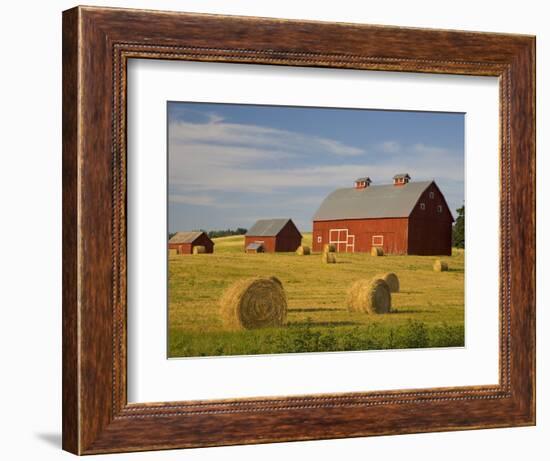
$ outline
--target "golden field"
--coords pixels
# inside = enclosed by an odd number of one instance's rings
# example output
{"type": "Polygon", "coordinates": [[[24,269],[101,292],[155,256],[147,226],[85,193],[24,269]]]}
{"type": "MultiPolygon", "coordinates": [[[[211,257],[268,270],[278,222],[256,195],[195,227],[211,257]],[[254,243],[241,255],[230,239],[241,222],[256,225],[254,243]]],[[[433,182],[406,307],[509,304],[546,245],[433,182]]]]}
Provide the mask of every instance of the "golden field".
{"type": "MultiPolygon", "coordinates": [[[[245,254],[243,250],[243,236],[215,238],[215,254],[169,255],[169,357],[355,350],[419,347],[435,347],[464,346],[464,251],[455,249],[452,256],[439,258],[449,263],[449,272],[434,272],[432,265],[438,257],[428,256],[392,256],[374,257],[369,254],[336,254],[337,264],[322,264],[320,254],[301,256],[291,253],[259,254],[245,254]],[[282,281],[288,300],[287,325],[280,328],[240,331],[226,331],[219,316],[219,299],[226,288],[237,280],[254,276],[275,276],[282,281]],[[401,292],[392,294],[392,312],[384,315],[371,315],[355,312],[348,312],[346,304],[347,291],[353,282],[362,278],[370,278],[386,272],[395,272],[400,279],[401,292]]],[[[311,246],[311,234],[305,234],[303,244],[311,246]]]]}

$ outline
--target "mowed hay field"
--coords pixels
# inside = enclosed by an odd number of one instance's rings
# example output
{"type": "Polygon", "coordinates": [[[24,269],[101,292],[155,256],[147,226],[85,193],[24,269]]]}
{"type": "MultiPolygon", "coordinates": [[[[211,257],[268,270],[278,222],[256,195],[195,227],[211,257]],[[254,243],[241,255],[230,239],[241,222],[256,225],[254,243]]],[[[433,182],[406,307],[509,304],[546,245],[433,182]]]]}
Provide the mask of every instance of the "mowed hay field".
{"type": "MultiPolygon", "coordinates": [[[[361,350],[436,347],[455,347],[464,346],[464,250],[454,249],[451,257],[413,256],[392,256],[374,257],[369,254],[336,254],[336,264],[322,264],[320,254],[301,256],[291,253],[261,254],[245,254],[243,250],[243,236],[215,238],[215,254],[169,255],[169,357],[178,357],[361,350]],[[225,289],[237,280],[255,276],[275,276],[282,281],[288,297],[287,325],[283,327],[243,331],[230,331],[224,328],[219,312],[219,300],[225,289]],[[386,272],[395,272],[399,277],[401,288],[400,293],[392,293],[392,312],[384,315],[372,315],[356,312],[348,312],[346,302],[348,289],[354,281],[386,272]],[[437,258],[449,263],[449,272],[434,272],[433,265],[437,258]]],[[[304,234],[303,244],[311,247],[311,234],[304,234]]]]}

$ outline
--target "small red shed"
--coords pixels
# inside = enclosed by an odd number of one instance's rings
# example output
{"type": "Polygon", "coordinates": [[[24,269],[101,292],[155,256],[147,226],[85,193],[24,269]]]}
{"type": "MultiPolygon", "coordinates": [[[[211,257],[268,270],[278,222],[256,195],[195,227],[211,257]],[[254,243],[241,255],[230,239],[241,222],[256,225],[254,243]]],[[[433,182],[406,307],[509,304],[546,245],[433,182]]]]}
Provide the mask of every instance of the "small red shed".
{"type": "Polygon", "coordinates": [[[246,252],[252,252],[253,247],[256,248],[255,244],[261,244],[264,252],[294,252],[301,244],[302,236],[292,220],[288,218],[278,218],[276,219],[262,219],[257,221],[246,233],[244,247],[246,252]]]}
{"type": "Polygon", "coordinates": [[[213,253],[214,249],[214,243],[205,232],[199,231],[194,231],[190,232],[178,232],[169,239],[168,244],[168,249],[175,249],[178,254],[192,254],[194,246],[205,246],[205,253],[213,253]]]}
{"type": "Polygon", "coordinates": [[[408,174],[394,175],[393,184],[371,186],[371,179],[367,177],[357,179],[353,188],[337,189],[327,196],[317,211],[313,219],[313,251],[321,251],[324,244],[334,244],[337,252],[370,252],[372,247],[381,246],[386,254],[445,255],[451,255],[453,217],[442,193],[434,181],[411,182],[408,174]]]}

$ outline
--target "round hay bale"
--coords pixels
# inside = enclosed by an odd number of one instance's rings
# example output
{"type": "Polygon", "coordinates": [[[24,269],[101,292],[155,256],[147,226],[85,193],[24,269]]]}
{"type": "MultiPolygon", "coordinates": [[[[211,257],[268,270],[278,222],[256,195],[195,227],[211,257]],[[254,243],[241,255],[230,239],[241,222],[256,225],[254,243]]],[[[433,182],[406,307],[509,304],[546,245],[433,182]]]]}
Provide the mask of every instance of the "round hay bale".
{"type": "Polygon", "coordinates": [[[282,289],[283,287],[283,285],[281,281],[278,277],[274,276],[272,276],[268,278],[278,284],[282,289]]]}
{"type": "Polygon", "coordinates": [[[433,267],[434,271],[439,272],[448,271],[448,264],[445,262],[440,260],[436,260],[434,263],[433,267]]]}
{"type": "Polygon", "coordinates": [[[384,252],[382,247],[372,247],[371,250],[371,256],[384,256],[384,252]]]}
{"type": "Polygon", "coordinates": [[[192,252],[194,255],[198,254],[202,254],[206,253],[206,249],[205,246],[197,245],[198,246],[194,246],[192,252]]]}
{"type": "Polygon", "coordinates": [[[296,249],[296,254],[302,256],[311,254],[311,251],[309,246],[299,246],[297,250],[296,249]]]}
{"type": "Polygon", "coordinates": [[[391,309],[391,295],[389,285],[382,279],[376,279],[370,280],[362,279],[353,283],[348,293],[348,310],[351,312],[361,312],[371,314],[380,314],[389,313],[391,309]]]}
{"type": "Polygon", "coordinates": [[[252,329],[283,326],[286,321],[287,309],[287,302],[286,295],[281,282],[276,277],[266,278],[254,277],[238,281],[227,289],[220,299],[220,315],[225,326],[232,329],[252,329]]]}
{"type": "Polygon", "coordinates": [[[379,275],[374,278],[379,278],[383,280],[387,283],[391,293],[395,293],[400,291],[400,284],[399,279],[395,273],[389,272],[382,275],[379,275]]]}
{"type": "Polygon", "coordinates": [[[322,255],[322,262],[326,264],[335,264],[336,262],[335,253],[325,252],[322,255]]]}
{"type": "Polygon", "coordinates": [[[336,246],[333,244],[324,244],[323,247],[323,253],[335,252],[336,250],[336,246]]]}

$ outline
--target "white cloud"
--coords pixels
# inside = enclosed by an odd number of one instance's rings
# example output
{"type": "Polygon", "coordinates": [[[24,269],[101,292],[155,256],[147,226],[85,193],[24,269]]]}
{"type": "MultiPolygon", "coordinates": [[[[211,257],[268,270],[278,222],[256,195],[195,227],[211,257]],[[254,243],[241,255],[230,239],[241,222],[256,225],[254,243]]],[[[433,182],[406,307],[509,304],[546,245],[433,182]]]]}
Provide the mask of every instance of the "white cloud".
{"type": "MultiPolygon", "coordinates": [[[[444,147],[422,143],[418,143],[407,145],[394,141],[387,141],[377,145],[378,150],[385,153],[391,153],[391,161],[394,166],[394,174],[399,173],[408,172],[414,180],[435,179],[441,181],[459,181],[463,182],[464,176],[463,163],[458,164],[457,161],[463,153],[444,147]]],[[[371,179],[375,179],[370,173],[371,179]]]]}
{"type": "Polygon", "coordinates": [[[214,196],[206,195],[180,194],[170,194],[169,201],[173,203],[180,203],[193,205],[208,206],[216,206],[220,203],[214,196]]]}
{"type": "MultiPolygon", "coordinates": [[[[307,189],[327,189],[351,186],[357,176],[370,175],[374,185],[388,183],[396,172],[408,172],[414,180],[436,179],[439,185],[445,185],[457,193],[462,190],[463,172],[457,166],[458,153],[446,148],[420,143],[408,145],[392,140],[372,145],[367,157],[367,149],[360,149],[336,140],[254,125],[228,123],[215,114],[210,114],[208,123],[174,122],[170,124],[169,133],[170,164],[169,168],[170,202],[217,207],[221,202],[225,208],[231,206],[227,197],[223,198],[220,194],[225,193],[283,194],[295,190],[297,195],[291,201],[304,200],[304,204],[313,205],[320,199],[307,189]],[[390,161],[383,153],[391,154],[390,161]],[[297,161],[283,161],[293,157],[297,161]],[[336,158],[339,163],[335,165],[327,164],[334,163],[336,158]]],[[[236,198],[234,207],[243,206],[236,198]]]]}
{"type": "Polygon", "coordinates": [[[361,164],[335,165],[335,166],[325,165],[306,167],[278,169],[274,168],[253,168],[226,166],[219,166],[214,174],[203,159],[198,158],[190,163],[186,162],[187,170],[178,169],[178,174],[170,176],[170,186],[177,190],[202,191],[212,190],[238,192],[272,193],[278,190],[286,190],[290,188],[333,187],[333,188],[351,186],[354,178],[362,171],[373,171],[379,177],[388,177],[393,170],[386,167],[368,166],[361,164]]]}
{"type": "Polygon", "coordinates": [[[389,153],[399,153],[402,151],[402,147],[400,143],[396,141],[386,141],[379,144],[379,147],[382,152],[389,153]]]}
{"type": "Polygon", "coordinates": [[[230,123],[223,122],[222,118],[211,114],[209,123],[193,123],[182,121],[172,122],[169,127],[169,142],[171,148],[178,145],[201,144],[224,146],[246,146],[250,148],[260,148],[270,150],[287,151],[297,153],[307,153],[313,151],[340,156],[356,156],[366,153],[363,149],[348,145],[336,140],[316,136],[306,135],[290,131],[253,125],[230,123]]]}
{"type": "Polygon", "coordinates": [[[208,115],[210,124],[211,123],[218,123],[223,121],[224,119],[224,117],[214,113],[212,113],[208,115]]]}
{"type": "Polygon", "coordinates": [[[174,155],[170,161],[170,185],[181,189],[198,191],[219,190],[264,193],[272,193],[277,190],[292,188],[324,187],[329,186],[334,188],[351,186],[354,179],[359,176],[366,175],[370,176],[374,184],[382,184],[390,182],[393,175],[398,172],[408,172],[414,180],[435,179],[439,181],[461,181],[464,173],[456,166],[456,157],[448,153],[437,154],[435,149],[426,148],[415,150],[410,150],[413,154],[404,155],[394,162],[381,164],[366,161],[333,165],[314,165],[315,157],[312,157],[312,166],[308,167],[281,168],[277,167],[277,161],[273,166],[254,163],[261,158],[272,159],[271,154],[279,155],[279,160],[287,154],[283,152],[271,151],[267,153],[261,150],[230,146],[221,146],[192,145],[187,147],[193,151],[193,155],[174,155]]]}

